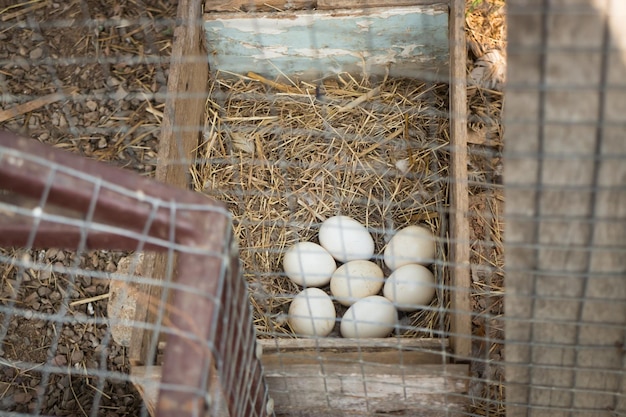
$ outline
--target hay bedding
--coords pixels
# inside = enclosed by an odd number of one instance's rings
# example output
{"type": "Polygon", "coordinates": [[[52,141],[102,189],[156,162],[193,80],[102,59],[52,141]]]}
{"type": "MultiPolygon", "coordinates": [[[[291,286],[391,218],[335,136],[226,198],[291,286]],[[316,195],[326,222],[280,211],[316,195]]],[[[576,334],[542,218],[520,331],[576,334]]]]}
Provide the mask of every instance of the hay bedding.
{"type": "MultiPolygon", "coordinates": [[[[370,229],[376,244],[376,254],[380,254],[392,232],[410,224],[424,223],[442,238],[446,236],[447,163],[448,153],[447,85],[417,82],[413,80],[392,79],[373,85],[357,81],[348,74],[341,74],[320,84],[276,84],[255,75],[245,76],[218,72],[212,81],[206,109],[207,118],[203,143],[198,152],[201,163],[192,170],[196,189],[227,203],[234,216],[235,233],[239,241],[244,274],[250,284],[257,328],[261,335],[293,335],[284,317],[290,301],[299,289],[282,274],[282,253],[291,245],[299,241],[317,241],[316,235],[321,222],[331,216],[341,214],[353,217],[370,229]]],[[[402,317],[402,336],[435,336],[446,327],[445,318],[438,313],[443,299],[440,293],[430,308],[402,317]]],[[[438,250],[439,262],[434,268],[439,281],[447,279],[446,270],[441,266],[445,261],[445,239],[440,239],[438,250]]],[[[382,258],[375,261],[382,267],[382,258]]]]}

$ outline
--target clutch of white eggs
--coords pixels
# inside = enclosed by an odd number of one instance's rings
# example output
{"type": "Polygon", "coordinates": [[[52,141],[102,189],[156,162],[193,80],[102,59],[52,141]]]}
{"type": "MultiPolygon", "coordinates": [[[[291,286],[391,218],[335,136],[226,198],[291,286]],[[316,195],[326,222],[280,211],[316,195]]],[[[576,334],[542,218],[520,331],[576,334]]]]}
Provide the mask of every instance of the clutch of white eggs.
{"type": "Polygon", "coordinates": [[[374,255],[375,246],[373,238],[366,228],[357,221],[347,216],[335,216],[323,221],[319,231],[319,245],[312,242],[298,242],[286,251],[283,260],[283,267],[287,277],[299,286],[306,287],[291,302],[288,313],[288,321],[293,331],[298,335],[325,337],[331,333],[337,320],[333,299],[348,308],[341,319],[340,330],[342,337],[357,338],[386,337],[394,330],[398,319],[398,311],[411,312],[427,306],[435,295],[436,282],[433,274],[426,266],[433,262],[435,255],[435,239],[431,231],[425,227],[412,225],[400,230],[391,238],[383,253],[384,264],[392,271],[386,281],[382,269],[370,260],[374,255]],[[329,284],[332,298],[320,288],[329,284]],[[338,268],[336,261],[343,263],[338,268]],[[382,296],[378,295],[382,289],[382,296]]]}

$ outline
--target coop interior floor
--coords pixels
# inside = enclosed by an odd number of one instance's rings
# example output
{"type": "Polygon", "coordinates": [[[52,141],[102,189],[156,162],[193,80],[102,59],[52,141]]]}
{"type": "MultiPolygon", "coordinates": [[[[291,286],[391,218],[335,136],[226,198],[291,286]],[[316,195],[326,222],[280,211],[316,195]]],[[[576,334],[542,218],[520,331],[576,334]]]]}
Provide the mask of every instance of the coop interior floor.
{"type": "MultiPolygon", "coordinates": [[[[47,105],[1,121],[0,128],[23,134],[47,143],[152,176],[156,162],[156,149],[168,74],[166,58],[171,50],[173,19],[176,14],[176,1],[155,0],[146,7],[142,2],[109,0],[74,0],[66,2],[25,2],[24,6],[0,9],[5,30],[0,31],[0,60],[11,63],[0,69],[0,89],[5,109],[55,93],[61,88],[75,99],[50,98],[47,105]],[[58,27],[57,22],[70,22],[70,27],[58,27]],[[131,25],[117,23],[126,17],[131,25]],[[80,25],[91,19],[96,23],[80,25]]],[[[474,414],[503,415],[502,373],[498,363],[503,357],[501,316],[503,312],[502,193],[498,187],[501,143],[500,113],[502,98],[500,92],[479,88],[470,89],[470,117],[474,143],[470,144],[470,171],[474,184],[470,198],[474,324],[476,360],[471,371],[478,380],[470,393],[476,397],[474,414]],[[496,364],[486,366],[487,359],[496,364]]],[[[15,283],[14,271],[3,267],[0,303],[14,297],[34,312],[46,313],[56,308],[68,284],[63,276],[39,274],[31,276],[17,294],[11,293],[15,283]]],[[[472,62],[490,49],[504,47],[503,0],[468,0],[468,36],[478,47],[470,57],[472,62]]],[[[43,412],[58,415],[86,415],[96,392],[92,380],[82,376],[62,376],[54,379],[45,394],[43,412]]],[[[51,325],[17,319],[10,324],[2,355],[7,360],[40,363],[46,356],[52,330],[51,325]]],[[[67,325],[62,327],[56,364],[81,368],[93,367],[98,345],[102,349],[103,327],[77,328],[67,325]]],[[[3,362],[0,366],[0,410],[27,412],[33,408],[40,376],[36,370],[21,372],[3,362]]],[[[129,383],[109,383],[104,391],[102,416],[137,415],[142,400],[129,383]]],[[[121,255],[99,252],[77,256],[65,251],[30,252],[31,258],[67,265],[75,262],[105,271],[112,271],[121,255]]],[[[81,281],[72,296],[78,299],[107,292],[107,283],[95,280],[81,281]]],[[[126,371],[128,367],[124,349],[108,343],[107,365],[110,369],[126,371]]],[[[93,302],[96,317],[105,317],[106,299],[93,302]]],[[[86,305],[80,305],[71,314],[86,314],[86,305]]],[[[3,255],[12,256],[14,252],[4,250],[3,255]]]]}
{"type": "MultiPolygon", "coordinates": [[[[448,168],[447,129],[448,85],[415,80],[391,79],[371,83],[345,74],[325,81],[317,89],[323,91],[323,96],[316,99],[316,87],[303,82],[290,93],[275,94],[259,81],[246,77],[223,76],[218,73],[212,81],[207,107],[207,127],[204,133],[205,143],[199,148],[200,160],[193,175],[195,188],[227,203],[233,215],[244,272],[253,289],[253,303],[257,329],[262,336],[269,337],[293,334],[284,319],[291,299],[300,290],[282,274],[282,254],[293,244],[300,241],[317,241],[317,230],[322,220],[335,215],[348,215],[368,227],[374,236],[376,261],[383,268],[382,251],[392,232],[412,224],[422,224],[440,237],[437,250],[440,261],[431,266],[439,282],[448,282],[448,272],[445,267],[447,226],[445,220],[448,168]],[[364,96],[370,97],[367,102],[355,105],[364,96]]],[[[402,314],[400,336],[442,337],[447,328],[448,316],[439,314],[445,307],[446,299],[443,293],[435,298],[429,308],[407,315],[402,314]]],[[[338,336],[338,326],[330,336],[338,336]]]]}

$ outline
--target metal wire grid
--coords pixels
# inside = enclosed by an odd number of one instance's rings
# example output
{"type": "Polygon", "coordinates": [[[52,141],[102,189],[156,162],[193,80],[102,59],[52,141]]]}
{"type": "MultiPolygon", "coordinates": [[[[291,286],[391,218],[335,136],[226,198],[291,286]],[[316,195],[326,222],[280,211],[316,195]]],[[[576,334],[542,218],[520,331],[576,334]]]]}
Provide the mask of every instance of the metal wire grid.
{"type": "Polygon", "coordinates": [[[622,57],[626,44],[620,22],[626,12],[619,2],[576,2],[540,1],[526,7],[520,2],[509,7],[509,50],[510,68],[505,175],[507,195],[507,314],[506,318],[507,350],[507,415],[623,415],[626,411],[624,344],[626,311],[623,258],[626,245],[623,207],[625,194],[623,164],[626,153],[623,140],[625,128],[623,108],[625,63],[622,57]],[[525,75],[515,67],[515,63],[525,63],[525,75]]]}
{"type": "MultiPolygon", "coordinates": [[[[166,250],[170,261],[170,273],[177,269],[177,279],[173,280],[170,274],[165,281],[120,274],[112,278],[160,286],[163,291],[154,323],[133,322],[131,326],[154,331],[147,365],[156,362],[158,339],[168,334],[157,415],[199,415],[206,410],[229,409],[233,415],[265,415],[266,391],[261,376],[253,329],[250,320],[245,283],[238,274],[237,250],[231,246],[230,215],[219,205],[213,205],[205,199],[114,169],[51,149],[32,141],[3,134],[0,156],[0,182],[3,188],[34,199],[36,203],[33,208],[2,202],[2,246],[21,246],[27,250],[40,246],[66,247],[82,254],[88,249],[101,248],[137,251],[166,250]],[[55,214],[54,204],[79,211],[80,216],[55,214]]],[[[27,308],[21,308],[17,296],[27,274],[37,274],[48,266],[27,257],[2,256],[3,264],[15,273],[12,286],[15,296],[1,305],[2,319],[0,339],[6,345],[10,322],[17,317],[41,321],[54,330],[42,364],[5,359],[2,364],[21,372],[35,371],[41,375],[36,389],[37,401],[29,411],[34,415],[41,415],[52,375],[75,375],[92,379],[95,392],[88,415],[100,415],[105,383],[112,381],[128,381],[128,374],[109,370],[107,353],[112,343],[112,336],[109,326],[96,347],[95,367],[65,366],[59,362],[59,342],[64,325],[81,326],[115,325],[107,319],[80,313],[69,307],[78,287],[77,276],[110,278],[109,274],[103,274],[81,268],[77,262],[70,267],[54,268],[52,272],[67,277],[67,286],[54,314],[35,314],[27,308]]]]}

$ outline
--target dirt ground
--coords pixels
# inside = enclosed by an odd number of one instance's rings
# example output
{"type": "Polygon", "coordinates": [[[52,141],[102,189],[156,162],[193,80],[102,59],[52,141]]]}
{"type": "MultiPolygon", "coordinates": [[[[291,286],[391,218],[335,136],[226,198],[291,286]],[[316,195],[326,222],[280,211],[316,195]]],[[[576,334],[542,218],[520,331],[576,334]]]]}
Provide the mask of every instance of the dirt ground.
{"type": "MultiPolygon", "coordinates": [[[[35,1],[16,6],[0,1],[0,108],[7,109],[63,90],[67,96],[16,116],[0,118],[0,128],[35,138],[43,142],[150,176],[156,167],[156,150],[165,96],[176,6],[176,1],[72,0],[67,2],[35,1]]],[[[81,324],[49,322],[37,316],[58,312],[65,300],[75,301],[107,294],[108,280],[95,277],[4,267],[1,272],[0,305],[7,307],[12,299],[20,300],[17,305],[33,314],[8,320],[0,313],[0,337],[6,333],[0,354],[0,410],[61,416],[88,415],[96,396],[101,406],[98,416],[139,416],[142,400],[129,382],[107,380],[103,385],[85,371],[97,369],[127,373],[129,368],[125,350],[111,341],[106,325],[106,298],[70,307],[67,314],[81,324]],[[73,369],[72,374],[51,376],[41,397],[42,374],[35,364],[46,363],[73,369]],[[32,368],[10,366],[16,361],[33,364],[32,368]],[[59,343],[55,350],[50,349],[52,343],[59,343]]],[[[475,399],[471,412],[481,415],[504,415],[501,363],[504,357],[502,318],[503,277],[501,160],[502,134],[500,115],[502,105],[501,84],[469,87],[471,145],[470,178],[473,182],[470,198],[470,224],[472,235],[472,295],[475,341],[470,393],[475,399]]],[[[469,73],[475,68],[478,61],[490,51],[503,47],[503,0],[468,1],[469,73]]],[[[99,251],[78,256],[70,251],[54,250],[26,252],[0,249],[0,262],[25,256],[58,267],[75,267],[113,273],[122,254],[99,251]]]]}
{"type": "MultiPolygon", "coordinates": [[[[0,1],[0,90],[2,94],[1,108],[6,109],[46,97],[61,90],[67,94],[44,106],[1,121],[0,127],[82,155],[131,169],[144,175],[152,175],[156,164],[156,149],[166,88],[176,6],[176,1],[156,1],[144,2],[106,0],[65,1],[63,2],[34,1],[12,6],[0,1]]],[[[37,316],[61,311],[64,301],[73,302],[108,294],[108,280],[89,276],[74,276],[47,270],[20,270],[5,264],[0,271],[0,303],[8,307],[11,299],[18,300],[16,306],[30,312],[25,317],[14,317],[8,323],[0,312],[0,331],[5,332],[0,363],[0,410],[61,416],[89,415],[96,395],[100,402],[99,416],[139,416],[142,402],[131,384],[121,379],[116,383],[109,379],[105,383],[87,374],[91,368],[127,374],[129,368],[125,349],[112,342],[106,324],[106,298],[69,307],[67,317],[76,319],[76,323],[55,323],[37,316]],[[43,380],[38,368],[43,363],[68,368],[68,375],[52,374],[49,381],[43,380]],[[42,403],[37,402],[42,385],[46,385],[42,403]],[[11,366],[16,362],[33,366],[11,366]]],[[[92,252],[78,256],[70,251],[47,250],[25,253],[2,249],[0,255],[5,258],[20,259],[23,255],[57,268],[72,267],[114,273],[122,253],[92,252]]]]}

